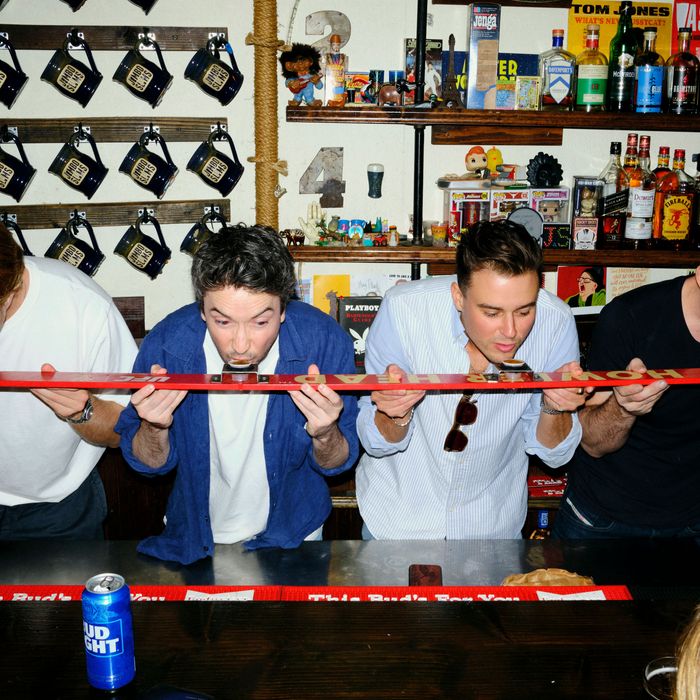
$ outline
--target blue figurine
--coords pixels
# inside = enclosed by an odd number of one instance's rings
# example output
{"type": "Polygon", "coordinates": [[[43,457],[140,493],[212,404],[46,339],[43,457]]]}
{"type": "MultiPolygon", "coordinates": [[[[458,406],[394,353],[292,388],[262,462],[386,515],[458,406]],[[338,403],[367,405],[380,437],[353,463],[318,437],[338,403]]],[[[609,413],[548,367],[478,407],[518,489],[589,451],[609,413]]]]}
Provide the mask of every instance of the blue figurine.
{"type": "Polygon", "coordinates": [[[289,51],[283,51],[279,59],[282,67],[282,74],[285,79],[285,84],[293,94],[293,98],[287,103],[291,106],[297,106],[303,103],[313,107],[322,105],[322,100],[314,98],[314,90],[323,88],[322,75],[320,69],[320,52],[310,45],[294,43],[289,51]]]}

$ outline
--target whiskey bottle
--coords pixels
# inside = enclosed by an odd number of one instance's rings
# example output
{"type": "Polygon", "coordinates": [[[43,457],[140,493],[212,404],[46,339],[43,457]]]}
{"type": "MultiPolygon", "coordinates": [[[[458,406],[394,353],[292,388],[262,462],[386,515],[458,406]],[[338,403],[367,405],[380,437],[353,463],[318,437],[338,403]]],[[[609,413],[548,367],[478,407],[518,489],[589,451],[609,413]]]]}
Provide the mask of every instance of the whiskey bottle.
{"type": "Polygon", "coordinates": [[[694,217],[694,207],[696,198],[695,181],[684,171],[685,163],[685,150],[681,149],[674,150],[673,169],[657,181],[654,207],[653,228],[653,236],[655,245],[660,248],[678,250],[684,250],[691,247],[691,236],[694,217]]]}
{"type": "Polygon", "coordinates": [[[608,111],[619,112],[633,112],[633,106],[635,75],[634,59],[639,51],[639,45],[632,21],[632,3],[627,0],[623,0],[620,5],[618,27],[615,35],[610,42],[609,49],[608,94],[607,106],[608,111]]]}
{"type": "Polygon", "coordinates": [[[668,146],[660,146],[657,158],[657,167],[652,171],[657,181],[667,173],[672,171],[669,167],[670,155],[670,150],[668,146]]]}
{"type": "Polygon", "coordinates": [[[649,169],[650,161],[649,147],[651,138],[647,135],[642,135],[640,139],[639,161],[637,166],[629,173],[629,195],[624,237],[624,247],[639,249],[650,248],[652,243],[652,224],[656,189],[654,177],[649,169]]]}
{"type": "Polygon", "coordinates": [[[634,168],[638,166],[638,154],[637,149],[638,137],[637,133],[631,132],[627,134],[627,144],[624,159],[624,169],[629,178],[629,176],[634,168]]]}
{"type": "Polygon", "coordinates": [[[634,107],[636,113],[658,113],[662,111],[664,95],[664,60],[655,50],[656,35],[657,31],[655,27],[647,27],[644,31],[644,49],[635,59],[635,84],[634,107]]]}
{"type": "Polygon", "coordinates": [[[573,106],[575,65],[576,59],[575,55],[563,49],[564,29],[552,29],[552,48],[539,56],[539,73],[541,80],[542,90],[539,109],[551,111],[558,110],[571,110],[573,106]]]}
{"type": "Polygon", "coordinates": [[[620,161],[621,149],[621,141],[611,142],[610,149],[610,159],[599,177],[603,184],[602,196],[600,200],[600,230],[596,245],[601,248],[613,249],[622,247],[622,243],[628,202],[628,190],[629,182],[627,174],[623,168],[620,161]]]}
{"type": "Polygon", "coordinates": [[[575,109],[588,112],[597,111],[604,111],[607,91],[608,65],[607,57],[599,49],[599,35],[600,29],[599,25],[587,25],[585,48],[576,58],[576,92],[575,109]]]}
{"type": "Polygon", "coordinates": [[[691,28],[679,28],[678,33],[679,52],[670,57],[666,62],[667,98],[667,111],[676,114],[696,114],[698,105],[698,81],[700,77],[700,62],[696,56],[689,51],[691,28]]]}

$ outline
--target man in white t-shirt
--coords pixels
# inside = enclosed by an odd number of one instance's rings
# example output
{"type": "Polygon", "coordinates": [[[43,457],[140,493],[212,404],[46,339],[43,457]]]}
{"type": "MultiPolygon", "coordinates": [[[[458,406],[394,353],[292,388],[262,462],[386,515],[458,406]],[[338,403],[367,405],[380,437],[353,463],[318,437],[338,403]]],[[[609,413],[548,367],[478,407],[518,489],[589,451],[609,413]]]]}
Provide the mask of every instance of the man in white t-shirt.
{"type": "MultiPolygon", "coordinates": [[[[112,430],[129,395],[97,396],[83,389],[21,389],[0,391],[0,540],[42,538],[97,539],[102,537],[102,523],[107,512],[104,490],[95,467],[106,446],[117,447],[120,437],[112,430]]],[[[108,294],[86,275],[70,265],[52,259],[25,257],[5,227],[0,224],[0,369],[7,371],[40,371],[120,372],[129,371],[136,353],[136,345],[124,321],[108,294]]]]}

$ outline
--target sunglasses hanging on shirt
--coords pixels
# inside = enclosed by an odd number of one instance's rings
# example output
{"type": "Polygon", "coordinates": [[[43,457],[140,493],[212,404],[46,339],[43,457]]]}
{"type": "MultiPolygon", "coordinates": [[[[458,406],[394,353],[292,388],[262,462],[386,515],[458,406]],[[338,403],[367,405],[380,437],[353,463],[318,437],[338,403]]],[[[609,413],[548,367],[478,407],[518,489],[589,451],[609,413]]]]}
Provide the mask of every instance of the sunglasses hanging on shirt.
{"type": "Polygon", "coordinates": [[[462,452],[466,447],[468,443],[468,437],[460,428],[471,425],[476,422],[478,414],[478,410],[473,392],[465,392],[460,398],[456,408],[452,426],[445,439],[443,450],[449,452],[462,452]]]}

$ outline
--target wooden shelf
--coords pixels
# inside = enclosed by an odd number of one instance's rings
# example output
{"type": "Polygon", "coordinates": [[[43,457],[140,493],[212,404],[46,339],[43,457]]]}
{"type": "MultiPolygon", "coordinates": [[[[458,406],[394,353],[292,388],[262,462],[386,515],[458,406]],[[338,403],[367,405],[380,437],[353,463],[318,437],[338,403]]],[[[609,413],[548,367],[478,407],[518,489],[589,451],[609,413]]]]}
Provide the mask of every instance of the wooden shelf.
{"type": "Polygon", "coordinates": [[[0,204],[0,213],[15,214],[17,218],[17,223],[22,230],[60,228],[68,221],[73,211],[84,212],[92,227],[109,226],[126,226],[134,222],[140,209],[152,209],[155,217],[161,225],[187,223],[193,224],[203,217],[205,207],[218,206],[225,219],[230,221],[230,200],[213,198],[204,200],[160,201],[105,203],[69,203],[54,205],[32,205],[0,204]]]}
{"type": "MultiPolygon", "coordinates": [[[[532,8],[536,7],[545,8],[570,8],[570,0],[499,0],[499,4],[502,6],[525,7],[532,8]]],[[[459,5],[466,8],[466,0],[432,0],[432,5],[459,5]]]]}
{"type": "Polygon", "coordinates": [[[61,143],[66,141],[78,124],[90,128],[90,133],[98,144],[108,142],[126,143],[136,141],[147,127],[152,124],[159,128],[161,136],[168,142],[196,142],[206,140],[211,132],[211,125],[216,126],[218,121],[225,129],[229,128],[227,118],[217,117],[163,117],[154,115],[153,118],[145,117],[98,117],[84,116],[73,119],[36,119],[6,118],[0,119],[0,128],[4,126],[17,128],[19,137],[24,145],[28,143],[61,143]]]}
{"type": "Polygon", "coordinates": [[[348,106],[340,108],[326,107],[311,108],[303,106],[291,107],[287,106],[287,122],[330,123],[396,124],[418,127],[432,126],[432,143],[437,145],[460,144],[485,141],[498,144],[561,144],[562,130],[567,128],[576,129],[693,132],[700,130],[700,116],[687,116],[662,114],[559,112],[448,109],[444,108],[378,107],[366,107],[348,106]]]}
{"type": "MultiPolygon", "coordinates": [[[[300,262],[386,263],[424,263],[432,265],[452,265],[454,260],[454,249],[407,245],[395,248],[383,247],[352,247],[308,246],[289,247],[295,261],[300,262]]],[[[544,250],[544,258],[546,267],[555,267],[559,265],[598,265],[612,267],[655,267],[688,268],[700,265],[700,250],[677,253],[668,251],[598,250],[544,250]]]]}
{"type": "MultiPolygon", "coordinates": [[[[15,24],[3,24],[1,30],[8,34],[13,46],[16,50],[55,50],[62,47],[67,35],[75,28],[84,35],[91,51],[106,50],[128,50],[133,48],[134,42],[139,33],[152,33],[162,51],[195,51],[206,46],[210,34],[221,34],[228,37],[227,27],[163,27],[149,26],[145,21],[143,25],[133,26],[85,26],[78,23],[64,26],[57,25],[15,24]]],[[[152,51],[147,50],[144,52],[147,58],[152,51]]],[[[100,61],[96,60],[99,69],[100,61]]]]}

